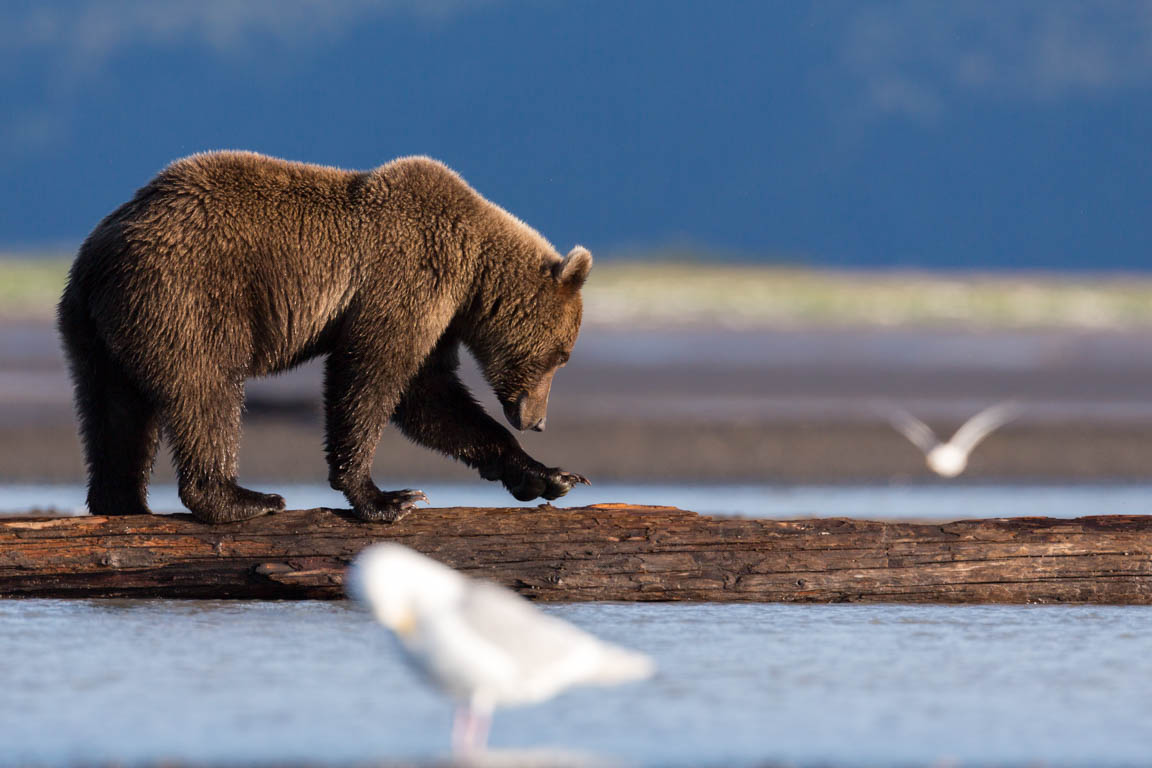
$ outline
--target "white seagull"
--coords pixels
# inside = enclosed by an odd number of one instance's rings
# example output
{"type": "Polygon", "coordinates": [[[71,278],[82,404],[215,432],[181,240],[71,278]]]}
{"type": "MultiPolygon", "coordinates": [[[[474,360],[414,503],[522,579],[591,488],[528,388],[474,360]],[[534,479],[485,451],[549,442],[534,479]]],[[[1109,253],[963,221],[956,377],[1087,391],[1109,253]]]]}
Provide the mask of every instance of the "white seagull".
{"type": "Polygon", "coordinates": [[[941,442],[930,427],[907,411],[895,406],[888,406],[885,410],[892,425],[909,440],[925,453],[927,467],[943,478],[955,478],[967,468],[970,453],[979,443],[996,429],[1015,418],[1019,412],[1019,405],[1013,401],[1007,401],[990,407],[976,414],[963,424],[948,442],[941,442]]]}
{"type": "Polygon", "coordinates": [[[484,748],[493,707],[538,703],[576,685],[610,685],[651,677],[655,666],[647,656],[611,645],[561,620],[544,614],[520,596],[494,583],[469,578],[417,552],[392,542],[369,546],[354,561],[345,575],[345,588],[350,595],[369,607],[377,620],[393,632],[411,661],[439,688],[458,702],[453,728],[453,748],[459,755],[484,748]]]}

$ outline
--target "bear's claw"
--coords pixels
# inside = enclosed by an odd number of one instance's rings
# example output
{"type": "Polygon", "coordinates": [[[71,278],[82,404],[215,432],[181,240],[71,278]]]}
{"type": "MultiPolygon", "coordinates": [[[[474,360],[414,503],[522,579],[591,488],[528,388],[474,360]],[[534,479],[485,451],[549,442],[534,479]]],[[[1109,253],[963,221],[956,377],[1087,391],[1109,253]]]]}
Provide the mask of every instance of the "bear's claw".
{"type": "Polygon", "coordinates": [[[505,469],[499,479],[518,501],[529,501],[538,497],[552,500],[563,496],[576,484],[591,484],[584,476],[556,468],[549,468],[537,463],[533,466],[505,469]]]}
{"type": "Polygon", "coordinates": [[[546,490],[541,495],[548,500],[552,500],[564,495],[576,484],[591,485],[590,481],[582,475],[557,469],[551,469],[546,490]]]}

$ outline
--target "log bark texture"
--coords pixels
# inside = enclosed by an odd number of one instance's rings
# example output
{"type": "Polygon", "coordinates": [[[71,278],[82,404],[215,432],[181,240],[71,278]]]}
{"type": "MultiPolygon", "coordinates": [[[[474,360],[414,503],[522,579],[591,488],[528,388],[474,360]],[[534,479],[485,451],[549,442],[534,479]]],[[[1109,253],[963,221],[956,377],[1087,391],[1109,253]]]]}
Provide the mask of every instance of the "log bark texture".
{"type": "Polygon", "coordinates": [[[291,511],[226,526],[207,526],[186,515],[0,519],[0,597],[134,597],[292,599],[342,597],[342,570],[363,547],[380,540],[398,541],[470,574],[495,580],[534,599],[556,601],[634,601],[805,602],[868,601],[969,603],[1152,603],[1152,516],[1100,516],[1075,519],[1013,518],[930,523],[819,519],[788,521],[708,517],[674,508],[599,505],[590,507],[518,509],[484,508],[420,509],[395,525],[361,523],[345,512],[326,509],[291,511]]]}

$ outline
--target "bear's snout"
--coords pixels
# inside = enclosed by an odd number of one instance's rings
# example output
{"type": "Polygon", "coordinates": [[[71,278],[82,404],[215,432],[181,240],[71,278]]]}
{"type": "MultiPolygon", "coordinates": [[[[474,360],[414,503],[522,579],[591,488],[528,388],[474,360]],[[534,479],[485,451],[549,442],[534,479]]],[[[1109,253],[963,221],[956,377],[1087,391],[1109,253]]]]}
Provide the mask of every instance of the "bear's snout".
{"type": "Polygon", "coordinates": [[[511,403],[504,403],[503,408],[506,418],[511,425],[518,430],[523,431],[531,430],[541,432],[545,430],[547,400],[537,404],[529,395],[523,395],[511,403]]]}
{"type": "Polygon", "coordinates": [[[514,400],[502,404],[507,419],[512,426],[521,431],[529,430],[543,432],[546,425],[546,415],[550,388],[554,370],[544,376],[537,384],[514,400]]]}

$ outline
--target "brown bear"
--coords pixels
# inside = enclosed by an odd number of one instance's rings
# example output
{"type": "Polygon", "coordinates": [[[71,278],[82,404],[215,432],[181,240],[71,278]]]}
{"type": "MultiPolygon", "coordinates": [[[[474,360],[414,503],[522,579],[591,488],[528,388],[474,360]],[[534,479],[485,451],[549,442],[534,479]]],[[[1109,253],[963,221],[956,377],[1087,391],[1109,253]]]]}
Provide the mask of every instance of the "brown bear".
{"type": "Polygon", "coordinates": [[[369,475],[376,446],[389,419],[410,439],[463,461],[487,480],[500,480],[516,499],[555,499],[586,478],[538,463],[477,403],[456,374],[461,343],[475,356],[514,428],[543,430],[552,375],[569,359],[581,323],[581,288],[591,268],[591,254],[579,246],[562,258],[538,232],[482,197],[445,165],[424,157],[401,158],[370,171],[358,172],[285,161],[247,152],[213,152],[177,160],[100,223],[81,246],[59,306],[58,321],[71,369],[88,472],[88,507],[96,515],[147,514],[146,489],[161,428],[172,449],[181,500],[199,519],[214,523],[237,521],[284,508],[283,497],[242,489],[236,481],[244,380],[285,370],[317,356],[326,356],[324,395],[329,480],[364,521],[396,521],[426,496],[418,490],[380,491],[369,475]]]}

